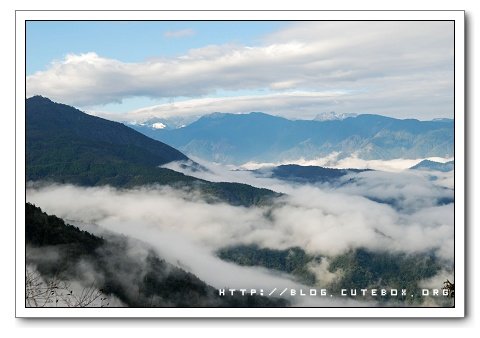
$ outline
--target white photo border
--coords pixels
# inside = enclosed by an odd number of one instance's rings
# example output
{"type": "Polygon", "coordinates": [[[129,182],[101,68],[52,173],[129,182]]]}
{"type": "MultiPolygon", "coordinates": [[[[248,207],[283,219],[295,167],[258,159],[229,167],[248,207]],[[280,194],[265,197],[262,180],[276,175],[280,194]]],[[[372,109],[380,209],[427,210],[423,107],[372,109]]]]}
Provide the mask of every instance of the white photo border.
{"type": "Polygon", "coordinates": [[[259,318],[286,317],[290,318],[329,317],[385,318],[400,317],[406,318],[465,317],[465,229],[466,225],[465,210],[465,72],[465,11],[301,11],[250,11],[246,10],[236,11],[227,10],[183,11],[168,10],[160,11],[37,11],[21,10],[15,12],[15,52],[16,56],[15,73],[15,102],[16,192],[15,197],[16,213],[15,254],[16,266],[15,277],[16,317],[67,318],[79,317],[90,318],[128,317],[133,318],[161,317],[202,318],[259,318]],[[455,110],[454,123],[455,149],[454,153],[455,161],[454,184],[455,204],[454,208],[455,218],[455,306],[451,308],[385,308],[381,307],[367,308],[297,308],[293,307],[289,308],[29,308],[25,307],[25,187],[25,130],[26,42],[25,27],[28,20],[89,20],[141,21],[146,20],[191,21],[230,20],[261,21],[271,20],[280,21],[316,21],[327,20],[331,21],[370,20],[388,21],[393,20],[409,21],[420,20],[424,21],[445,20],[454,21],[455,53],[454,61],[455,65],[454,104],[455,110]]]}

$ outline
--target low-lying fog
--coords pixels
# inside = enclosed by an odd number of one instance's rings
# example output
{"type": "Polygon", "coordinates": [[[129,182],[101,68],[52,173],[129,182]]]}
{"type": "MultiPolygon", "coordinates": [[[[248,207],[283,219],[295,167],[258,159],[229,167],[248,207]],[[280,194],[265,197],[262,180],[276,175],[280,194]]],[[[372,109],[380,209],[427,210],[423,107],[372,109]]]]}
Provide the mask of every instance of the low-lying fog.
{"type": "MultiPolygon", "coordinates": [[[[151,186],[128,190],[105,187],[86,188],[69,185],[29,185],[27,189],[27,201],[39,206],[47,213],[81,224],[97,224],[98,228],[85,225],[86,230],[101,233],[103,229],[142,241],[153,247],[162,258],[194,274],[214,287],[252,288],[285,287],[297,288],[302,287],[285,275],[254,267],[243,267],[220,260],[215,253],[220,248],[240,244],[256,244],[262,247],[281,249],[298,246],[309,253],[331,256],[343,253],[353,248],[413,253],[431,251],[442,259],[453,260],[454,249],[454,203],[438,203],[454,199],[448,182],[453,179],[453,172],[443,173],[434,180],[432,173],[414,171],[388,172],[370,171],[343,178],[343,184],[303,185],[290,184],[274,179],[256,177],[249,171],[232,171],[226,167],[200,162],[209,170],[192,172],[174,163],[167,167],[212,181],[244,182],[255,186],[268,188],[286,194],[268,207],[241,207],[224,204],[207,204],[200,196],[167,187],[151,186]],[[394,205],[383,201],[397,201],[394,205]]],[[[318,280],[325,281],[333,278],[324,266],[315,270],[318,280]]],[[[315,298],[327,306],[332,300],[315,298]]]]}

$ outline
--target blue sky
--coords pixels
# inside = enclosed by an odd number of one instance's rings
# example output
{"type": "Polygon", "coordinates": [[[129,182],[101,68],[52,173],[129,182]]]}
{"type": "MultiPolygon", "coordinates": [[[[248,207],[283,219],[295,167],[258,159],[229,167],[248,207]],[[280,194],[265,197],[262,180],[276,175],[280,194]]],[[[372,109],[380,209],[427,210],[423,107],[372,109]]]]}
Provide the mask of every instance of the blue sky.
{"type": "Polygon", "coordinates": [[[126,21],[28,21],[27,25],[27,76],[39,70],[45,70],[53,60],[61,60],[67,54],[73,53],[78,54],[90,52],[94,52],[105,57],[116,59],[126,62],[139,62],[151,58],[170,57],[183,54],[190,49],[202,47],[207,45],[234,44],[251,45],[259,43],[264,35],[280,28],[289,23],[269,21],[245,22],[199,21],[195,22],[189,21],[180,22],[170,21],[165,22],[159,21],[152,22],[126,21]],[[179,32],[191,29],[192,34],[178,37],[169,37],[164,35],[173,32],[179,32]]]}
{"type": "MultiPolygon", "coordinates": [[[[120,60],[126,62],[140,62],[152,58],[173,57],[181,55],[192,49],[212,45],[232,44],[251,45],[259,43],[264,35],[289,24],[285,22],[265,21],[249,22],[249,23],[230,21],[213,21],[208,22],[202,21],[142,21],[31,21],[27,23],[26,37],[27,45],[26,70],[27,76],[41,70],[46,70],[53,60],[61,60],[68,54],[78,54],[94,52],[104,57],[120,60]],[[175,33],[181,33],[176,38],[175,33]]],[[[133,97],[123,99],[121,103],[114,103],[89,106],[90,109],[124,113],[137,108],[170,102],[170,98],[133,97]]],[[[226,96],[233,95],[228,91],[224,91],[213,96],[217,97],[222,94],[226,96]]],[[[254,95],[255,91],[250,90],[241,92],[236,92],[235,95],[250,93],[254,95]]]]}
{"type": "Polygon", "coordinates": [[[90,113],[121,121],[208,114],[214,112],[247,113],[251,111],[259,111],[295,119],[309,119],[323,113],[371,113],[403,118],[428,119],[453,116],[453,23],[446,22],[339,22],[175,21],[130,22],[122,21],[98,22],[92,21],[32,21],[27,23],[26,48],[27,96],[43,95],[56,101],[72,105],[90,113]]]}

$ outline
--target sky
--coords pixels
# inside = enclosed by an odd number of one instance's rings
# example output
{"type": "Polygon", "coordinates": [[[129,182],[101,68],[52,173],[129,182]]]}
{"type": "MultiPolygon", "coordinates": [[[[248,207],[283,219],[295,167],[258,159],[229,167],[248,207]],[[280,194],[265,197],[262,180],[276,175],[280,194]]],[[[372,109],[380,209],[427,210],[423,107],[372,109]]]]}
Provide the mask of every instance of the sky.
{"type": "Polygon", "coordinates": [[[58,102],[69,104],[89,113],[120,121],[143,121],[152,118],[199,116],[215,112],[240,113],[259,111],[292,119],[311,119],[321,113],[372,113],[401,118],[416,118],[422,120],[437,118],[454,118],[454,31],[452,22],[389,21],[281,22],[232,21],[224,22],[200,21],[101,22],[87,21],[32,21],[27,23],[26,50],[27,97],[40,94],[58,102]]]}

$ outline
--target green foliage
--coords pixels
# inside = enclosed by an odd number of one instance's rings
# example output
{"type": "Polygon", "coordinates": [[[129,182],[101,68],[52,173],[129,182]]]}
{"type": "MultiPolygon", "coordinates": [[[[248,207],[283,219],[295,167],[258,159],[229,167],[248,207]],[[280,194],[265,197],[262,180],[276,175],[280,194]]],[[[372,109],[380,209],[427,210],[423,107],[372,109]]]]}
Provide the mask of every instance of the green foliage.
{"type": "Polygon", "coordinates": [[[284,250],[280,250],[265,248],[260,248],[256,245],[241,245],[233,247],[225,248],[218,251],[218,255],[221,259],[245,266],[259,266],[292,274],[301,282],[308,285],[315,285],[315,276],[312,272],[308,270],[307,264],[315,258],[306,254],[301,248],[295,247],[284,250]]]}
{"type": "MultiPolygon", "coordinates": [[[[379,289],[383,288],[388,289],[392,288],[397,289],[418,290],[418,285],[419,281],[432,277],[439,271],[441,267],[438,261],[433,255],[425,254],[414,254],[379,252],[374,252],[364,249],[357,249],[335,257],[331,260],[329,268],[330,272],[341,272],[341,279],[333,285],[333,290],[338,292],[342,288],[348,289],[373,288],[379,289]]],[[[419,292],[413,296],[405,300],[410,303],[422,301],[419,292]]],[[[389,297],[379,299],[384,301],[391,300],[389,297]]],[[[394,298],[392,299],[401,301],[401,299],[394,298]]]]}
{"type": "Polygon", "coordinates": [[[55,216],[50,216],[43,212],[40,209],[29,203],[26,203],[26,220],[25,227],[26,243],[36,246],[56,245],[67,244],[81,244],[86,251],[94,250],[104,243],[103,239],[81,230],[74,226],[66,224],[63,220],[55,216]]]}

